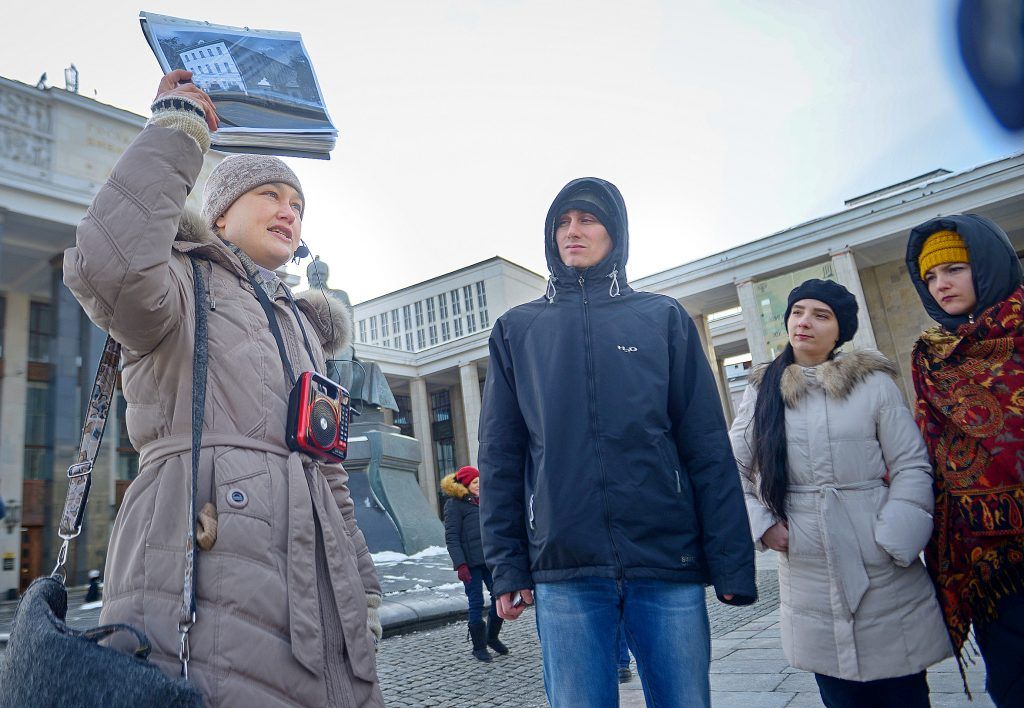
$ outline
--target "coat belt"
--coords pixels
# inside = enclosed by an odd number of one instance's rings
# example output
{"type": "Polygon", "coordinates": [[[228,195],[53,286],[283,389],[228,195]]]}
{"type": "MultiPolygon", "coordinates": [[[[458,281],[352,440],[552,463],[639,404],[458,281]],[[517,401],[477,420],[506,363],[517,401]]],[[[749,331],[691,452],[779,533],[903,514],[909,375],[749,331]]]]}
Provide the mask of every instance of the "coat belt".
{"type": "MultiPolygon", "coordinates": [[[[260,451],[286,458],[286,473],[288,478],[287,587],[291,652],[296,660],[317,676],[322,676],[325,666],[324,647],[316,571],[316,528],[314,514],[320,519],[329,571],[345,642],[350,654],[358,655],[357,632],[368,632],[365,627],[351,626],[341,609],[356,601],[366,603],[361,593],[357,599],[341,566],[345,556],[354,563],[354,553],[344,554],[345,538],[336,533],[335,525],[330,523],[320,496],[313,491],[321,480],[317,474],[310,479],[309,469],[317,469],[309,459],[280,445],[236,434],[207,432],[203,434],[202,447],[230,447],[260,451]]],[[[173,435],[150,441],[139,450],[140,470],[191,451],[191,435],[173,435]]]]}
{"type": "Polygon", "coordinates": [[[846,504],[854,494],[873,490],[884,485],[882,478],[861,482],[844,484],[790,485],[787,491],[793,494],[818,494],[821,499],[820,513],[825,531],[825,550],[829,566],[836,569],[839,583],[851,615],[855,613],[869,586],[869,580],[856,528],[846,504]]]}

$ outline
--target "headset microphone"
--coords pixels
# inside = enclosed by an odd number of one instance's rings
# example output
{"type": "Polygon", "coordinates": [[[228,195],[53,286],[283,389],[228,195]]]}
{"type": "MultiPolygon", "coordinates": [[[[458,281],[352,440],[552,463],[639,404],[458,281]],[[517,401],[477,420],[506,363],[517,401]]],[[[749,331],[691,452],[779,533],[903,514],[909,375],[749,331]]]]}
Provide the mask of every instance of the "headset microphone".
{"type": "Polygon", "coordinates": [[[296,263],[299,260],[310,256],[310,251],[304,241],[300,239],[300,246],[295,250],[293,259],[296,263]]]}

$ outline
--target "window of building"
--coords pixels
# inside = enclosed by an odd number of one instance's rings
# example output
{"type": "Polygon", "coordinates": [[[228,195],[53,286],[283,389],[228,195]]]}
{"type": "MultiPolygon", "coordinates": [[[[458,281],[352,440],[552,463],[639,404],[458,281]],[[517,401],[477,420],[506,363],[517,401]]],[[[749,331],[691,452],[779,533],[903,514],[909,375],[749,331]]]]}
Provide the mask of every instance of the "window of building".
{"type": "Polygon", "coordinates": [[[414,303],[415,319],[415,323],[417,327],[422,327],[424,323],[423,320],[423,301],[418,301],[414,303]]]}
{"type": "Polygon", "coordinates": [[[366,335],[366,319],[359,320],[359,341],[363,343],[367,342],[366,335]]]}
{"type": "Polygon", "coordinates": [[[5,325],[6,301],[4,297],[0,294],[0,360],[3,360],[3,348],[5,325]]]}
{"type": "Polygon", "coordinates": [[[410,332],[412,328],[411,311],[411,307],[407,305],[402,307],[404,328],[406,332],[410,332]]]}
{"type": "Polygon", "coordinates": [[[470,312],[474,309],[473,300],[472,290],[471,286],[468,285],[463,287],[464,303],[464,308],[466,312],[470,312]]]}
{"type": "Polygon", "coordinates": [[[395,336],[393,340],[393,345],[395,349],[401,349],[401,337],[399,336],[395,336]]]}
{"type": "Polygon", "coordinates": [[[429,333],[429,340],[430,346],[434,346],[438,343],[437,330],[437,325],[429,325],[428,331],[429,333]]]}
{"type": "Polygon", "coordinates": [[[50,387],[47,383],[32,381],[27,383],[24,449],[24,462],[23,471],[24,479],[48,479],[52,477],[48,440],[48,430],[52,427],[50,423],[52,416],[49,404],[50,387]]]}
{"type": "Polygon", "coordinates": [[[216,48],[217,49],[217,53],[218,55],[222,55],[223,54],[222,47],[218,45],[216,48]]]}
{"type": "Polygon", "coordinates": [[[440,319],[444,320],[448,318],[447,293],[441,293],[438,297],[439,315],[440,319]]]}
{"type": "Polygon", "coordinates": [[[441,322],[441,332],[442,339],[445,343],[450,340],[450,326],[448,322],[441,322]]]}
{"type": "Polygon", "coordinates": [[[435,308],[434,297],[426,298],[427,320],[429,324],[435,322],[435,308]]]}
{"type": "Polygon", "coordinates": [[[484,281],[479,281],[475,284],[476,290],[478,308],[482,309],[487,307],[487,303],[485,285],[484,281]]]}
{"type": "Polygon", "coordinates": [[[126,412],[127,402],[119,390],[116,394],[118,424],[117,455],[117,467],[116,472],[118,480],[131,481],[138,475],[139,457],[137,452],[132,445],[128,435],[126,420],[126,412]]]}
{"type": "Polygon", "coordinates": [[[386,339],[389,335],[389,322],[387,313],[386,312],[380,315],[381,336],[386,339]]]}
{"type": "Polygon", "coordinates": [[[479,312],[480,321],[480,325],[481,329],[489,328],[489,322],[488,313],[486,309],[484,309],[479,312]]]}
{"type": "Polygon", "coordinates": [[[408,351],[414,351],[413,340],[413,335],[411,331],[405,333],[405,349],[408,351]]]}
{"type": "Polygon", "coordinates": [[[431,431],[435,449],[435,459],[438,475],[441,477],[455,471],[455,447],[454,430],[451,418],[451,410],[449,393],[446,389],[431,394],[431,431]]]}
{"type": "Polygon", "coordinates": [[[382,340],[381,345],[385,348],[390,348],[390,340],[386,338],[385,338],[383,339],[382,340]]]}
{"type": "Polygon", "coordinates": [[[28,360],[35,362],[50,362],[50,347],[53,336],[53,329],[52,310],[49,304],[38,302],[31,302],[29,317],[29,343],[28,360]]]}
{"type": "Polygon", "coordinates": [[[476,323],[474,314],[471,313],[466,315],[467,325],[467,333],[474,333],[476,330],[476,323]]]}
{"type": "Polygon", "coordinates": [[[370,334],[370,341],[375,343],[378,339],[377,318],[376,316],[372,316],[369,318],[370,326],[369,324],[370,334]]]}
{"type": "Polygon", "coordinates": [[[452,316],[457,316],[461,314],[460,305],[460,297],[458,289],[454,289],[451,292],[452,316]]]}
{"type": "Polygon", "coordinates": [[[455,337],[459,337],[463,336],[463,327],[461,318],[455,318],[453,322],[454,328],[455,337]]]}
{"type": "Polygon", "coordinates": [[[399,310],[396,308],[391,311],[391,317],[392,329],[394,334],[399,334],[400,328],[400,323],[399,310]]]}
{"type": "Polygon", "coordinates": [[[424,329],[420,328],[416,331],[417,339],[417,349],[421,350],[426,348],[425,334],[424,329]]]}
{"type": "Polygon", "coordinates": [[[219,62],[215,62],[214,65],[216,69],[217,72],[220,73],[221,69],[220,63],[219,62]]]}
{"type": "Polygon", "coordinates": [[[395,400],[399,411],[395,413],[393,419],[393,424],[399,427],[402,434],[410,437],[414,437],[413,426],[413,417],[411,407],[411,398],[407,396],[400,396],[396,395],[395,400]]]}

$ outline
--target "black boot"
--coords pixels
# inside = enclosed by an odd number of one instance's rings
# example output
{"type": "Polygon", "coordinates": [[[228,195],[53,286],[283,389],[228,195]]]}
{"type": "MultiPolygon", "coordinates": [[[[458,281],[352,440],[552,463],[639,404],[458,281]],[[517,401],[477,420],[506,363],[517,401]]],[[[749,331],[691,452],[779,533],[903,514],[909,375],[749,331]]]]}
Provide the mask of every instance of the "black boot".
{"type": "Polygon", "coordinates": [[[468,627],[473,646],[473,657],[482,662],[491,662],[491,656],[487,649],[487,628],[485,623],[482,621],[474,623],[469,623],[468,627]]]}
{"type": "Polygon", "coordinates": [[[503,622],[501,618],[489,615],[487,625],[487,646],[496,652],[501,655],[508,655],[509,649],[498,638],[503,622]]]}

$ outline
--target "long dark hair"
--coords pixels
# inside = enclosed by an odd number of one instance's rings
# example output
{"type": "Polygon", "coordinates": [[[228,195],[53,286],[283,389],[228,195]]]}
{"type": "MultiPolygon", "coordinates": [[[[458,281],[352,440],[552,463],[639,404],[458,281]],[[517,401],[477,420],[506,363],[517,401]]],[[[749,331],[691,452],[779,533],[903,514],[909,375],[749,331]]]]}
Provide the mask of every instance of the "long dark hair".
{"type": "Polygon", "coordinates": [[[781,392],[781,379],[786,368],[795,362],[793,348],[788,342],[784,349],[766,368],[757,396],[753,420],[753,468],[759,476],[759,495],[762,501],[775,516],[781,519],[786,519],[785,499],[788,485],[787,448],[785,421],[785,405],[781,392]]]}

